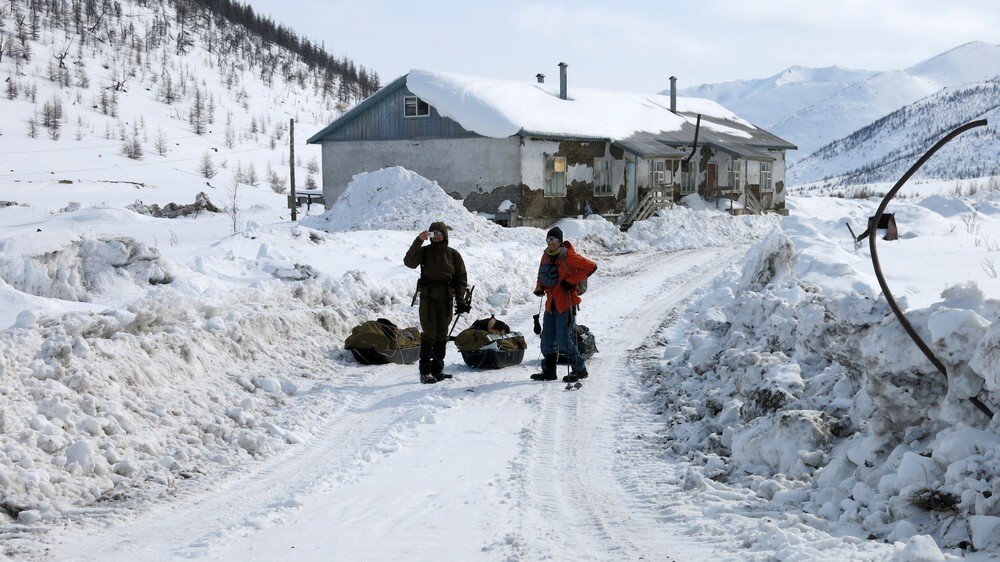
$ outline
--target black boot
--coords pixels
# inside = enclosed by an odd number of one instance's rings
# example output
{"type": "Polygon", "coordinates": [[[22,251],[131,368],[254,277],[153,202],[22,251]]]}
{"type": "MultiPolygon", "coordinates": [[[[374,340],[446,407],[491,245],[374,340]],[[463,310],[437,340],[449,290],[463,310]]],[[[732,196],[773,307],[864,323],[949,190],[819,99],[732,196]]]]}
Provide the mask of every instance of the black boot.
{"type": "Polygon", "coordinates": [[[574,383],[580,380],[587,378],[589,375],[586,369],[577,371],[573,371],[569,374],[563,377],[561,381],[568,383],[574,383]]]}
{"type": "Polygon", "coordinates": [[[452,378],[452,375],[443,373],[444,365],[444,360],[447,349],[447,341],[442,342],[435,342],[433,345],[433,359],[431,363],[431,373],[437,382],[452,378]]]}
{"type": "Polygon", "coordinates": [[[418,365],[420,376],[420,382],[426,384],[436,383],[437,379],[431,374],[431,369],[433,350],[433,342],[421,341],[420,359],[418,365]]]}
{"type": "Polygon", "coordinates": [[[557,380],[556,368],[557,356],[556,352],[549,354],[544,354],[542,364],[543,368],[541,373],[533,374],[529,377],[533,380],[544,381],[552,381],[557,380]]]}

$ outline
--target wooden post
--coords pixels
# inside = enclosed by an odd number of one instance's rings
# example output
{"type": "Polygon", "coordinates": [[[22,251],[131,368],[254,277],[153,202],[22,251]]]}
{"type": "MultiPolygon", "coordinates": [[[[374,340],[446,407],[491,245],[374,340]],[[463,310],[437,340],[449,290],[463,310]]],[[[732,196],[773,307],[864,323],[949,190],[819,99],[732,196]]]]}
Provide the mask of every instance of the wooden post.
{"type": "Polygon", "coordinates": [[[294,133],[294,118],[290,119],[289,136],[290,158],[289,164],[290,166],[290,196],[291,218],[292,222],[297,220],[297,205],[296,196],[295,173],[294,133]]]}

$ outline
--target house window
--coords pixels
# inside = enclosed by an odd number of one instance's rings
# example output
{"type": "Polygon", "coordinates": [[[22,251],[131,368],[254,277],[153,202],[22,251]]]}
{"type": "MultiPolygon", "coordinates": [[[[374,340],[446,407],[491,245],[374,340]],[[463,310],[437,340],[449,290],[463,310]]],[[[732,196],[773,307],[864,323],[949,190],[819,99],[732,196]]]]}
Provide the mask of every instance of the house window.
{"type": "Polygon", "coordinates": [[[772,170],[772,162],[760,162],[760,187],[761,191],[773,191],[772,170]]]}
{"type": "Polygon", "coordinates": [[[415,96],[406,96],[404,99],[404,117],[409,118],[424,117],[429,116],[429,106],[426,102],[415,96]]]}
{"type": "Polygon", "coordinates": [[[677,169],[677,161],[667,161],[660,159],[650,161],[650,187],[665,187],[674,183],[674,179],[677,169]]]}
{"type": "Polygon", "coordinates": [[[566,196],[566,175],[567,163],[565,157],[554,157],[550,156],[545,158],[544,177],[544,196],[566,196]]]}
{"type": "Polygon", "coordinates": [[[728,163],[728,170],[729,183],[732,188],[738,190],[742,187],[741,168],[742,161],[734,159],[728,163]]]}
{"type": "Polygon", "coordinates": [[[612,195],[611,181],[612,158],[595,158],[593,167],[594,173],[594,195],[612,195]]]}

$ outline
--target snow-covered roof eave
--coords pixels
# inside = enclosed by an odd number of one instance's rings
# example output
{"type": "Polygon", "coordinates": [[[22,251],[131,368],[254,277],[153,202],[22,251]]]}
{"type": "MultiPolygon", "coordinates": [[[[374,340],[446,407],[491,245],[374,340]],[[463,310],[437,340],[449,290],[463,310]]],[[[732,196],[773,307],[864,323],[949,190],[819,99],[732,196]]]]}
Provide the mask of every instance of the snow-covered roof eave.
{"type": "Polygon", "coordinates": [[[535,138],[547,140],[570,140],[590,142],[614,142],[616,139],[608,137],[583,135],[564,133],[559,133],[535,131],[530,131],[522,129],[515,135],[524,138],[535,138]]]}

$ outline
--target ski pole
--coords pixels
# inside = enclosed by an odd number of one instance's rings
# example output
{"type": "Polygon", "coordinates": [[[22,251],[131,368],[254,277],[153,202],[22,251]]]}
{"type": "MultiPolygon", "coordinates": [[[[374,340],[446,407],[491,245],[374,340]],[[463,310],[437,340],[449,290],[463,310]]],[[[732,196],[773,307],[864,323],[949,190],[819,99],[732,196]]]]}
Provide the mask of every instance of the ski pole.
{"type": "MultiPolygon", "coordinates": [[[[472,286],[470,290],[467,292],[466,297],[462,300],[466,306],[471,306],[472,296],[476,286],[472,286]]],[[[453,341],[452,334],[460,318],[464,312],[459,312],[456,317],[454,322],[448,334],[448,340],[453,341]]]]}

